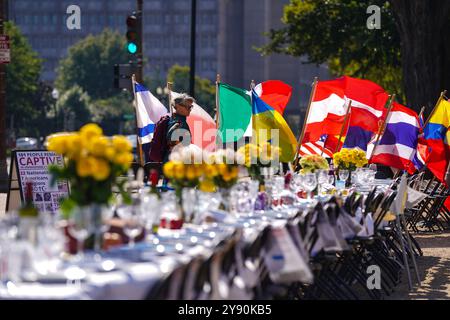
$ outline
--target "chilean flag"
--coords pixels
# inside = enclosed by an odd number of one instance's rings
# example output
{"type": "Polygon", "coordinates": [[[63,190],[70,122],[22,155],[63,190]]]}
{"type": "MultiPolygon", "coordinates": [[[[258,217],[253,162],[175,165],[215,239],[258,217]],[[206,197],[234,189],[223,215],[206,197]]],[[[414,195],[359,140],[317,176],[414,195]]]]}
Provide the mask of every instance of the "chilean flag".
{"type": "MultiPolygon", "coordinates": [[[[350,100],[351,102],[350,118],[348,128],[344,128],[344,135],[350,136],[351,135],[361,134],[367,144],[366,138],[377,132],[379,128],[379,123],[386,111],[385,106],[388,99],[388,95],[382,87],[375,83],[370,81],[344,76],[335,80],[319,81],[312,101],[309,114],[307,120],[303,142],[318,141],[323,134],[326,134],[335,136],[340,134],[350,100]]],[[[353,144],[364,144],[358,141],[353,144]]],[[[347,146],[351,147],[348,143],[347,146]]]]}

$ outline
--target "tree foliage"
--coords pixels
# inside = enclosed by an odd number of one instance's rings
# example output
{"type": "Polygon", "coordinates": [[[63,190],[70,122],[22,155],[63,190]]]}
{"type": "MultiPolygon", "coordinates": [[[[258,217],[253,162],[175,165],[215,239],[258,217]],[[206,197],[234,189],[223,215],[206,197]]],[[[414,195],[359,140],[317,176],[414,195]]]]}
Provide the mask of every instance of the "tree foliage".
{"type": "Polygon", "coordinates": [[[128,55],[125,49],[125,40],[123,36],[117,32],[106,29],[101,33],[95,36],[90,35],[78,42],[70,48],[68,56],[60,62],[58,69],[58,75],[56,81],[56,85],[59,90],[63,92],[71,88],[75,85],[80,86],[93,100],[102,99],[106,99],[121,92],[113,87],[114,72],[113,68],[114,64],[125,63],[128,59],[128,55]]]}
{"type": "Polygon", "coordinates": [[[319,64],[327,62],[333,75],[338,76],[345,74],[350,76],[368,79],[378,83],[391,93],[396,93],[401,101],[404,96],[402,81],[400,45],[400,38],[396,28],[390,3],[382,0],[374,0],[369,4],[378,5],[381,9],[381,29],[367,29],[367,20],[369,16],[366,12],[368,5],[366,1],[352,0],[292,0],[285,8],[282,20],[285,26],[277,30],[269,31],[270,42],[260,50],[263,54],[282,53],[295,56],[307,56],[308,62],[319,64]]]}
{"type": "Polygon", "coordinates": [[[91,120],[90,107],[91,99],[87,93],[78,85],[74,85],[69,89],[64,92],[58,100],[57,104],[58,116],[58,121],[65,132],[66,131],[73,131],[77,130],[82,126],[91,120]]]}
{"type": "Polygon", "coordinates": [[[41,69],[41,60],[38,55],[31,47],[27,40],[21,33],[18,27],[11,22],[5,22],[5,33],[10,37],[11,63],[6,66],[6,104],[7,126],[13,117],[14,129],[16,136],[28,135],[39,136],[39,128],[45,123],[41,120],[45,117],[45,104],[40,103],[44,99],[41,95],[46,93],[45,85],[39,82],[39,78],[41,69]]]}

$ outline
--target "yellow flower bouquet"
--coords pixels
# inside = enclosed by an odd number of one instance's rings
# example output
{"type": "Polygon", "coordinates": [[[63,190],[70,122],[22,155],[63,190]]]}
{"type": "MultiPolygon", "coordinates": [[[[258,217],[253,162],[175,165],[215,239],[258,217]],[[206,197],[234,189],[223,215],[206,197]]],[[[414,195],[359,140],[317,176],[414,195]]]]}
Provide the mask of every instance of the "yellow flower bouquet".
{"type": "Polygon", "coordinates": [[[62,155],[66,161],[64,167],[50,166],[49,168],[54,180],[68,180],[71,188],[70,196],[62,201],[61,208],[64,214],[68,215],[77,206],[81,207],[95,204],[106,205],[113,199],[113,187],[117,187],[126,202],[130,202],[130,197],[124,189],[125,180],[121,181],[117,178],[127,172],[133,160],[132,145],[125,136],[114,136],[110,138],[103,135],[103,131],[98,125],[92,123],[84,125],[78,132],[55,134],[49,137],[47,149],[62,155]]]}
{"type": "Polygon", "coordinates": [[[327,160],[323,157],[319,155],[307,155],[303,157],[302,157],[299,163],[302,166],[301,173],[313,173],[317,170],[324,169],[329,169],[329,166],[327,160]]]}
{"type": "Polygon", "coordinates": [[[334,164],[338,170],[341,169],[346,169],[352,171],[359,167],[362,167],[368,163],[366,157],[366,153],[362,150],[358,148],[352,149],[343,149],[333,155],[334,164]]]}
{"type": "Polygon", "coordinates": [[[281,148],[274,146],[266,142],[259,145],[255,144],[247,144],[238,149],[238,164],[244,164],[247,169],[249,174],[252,178],[257,180],[261,183],[264,183],[263,175],[261,173],[261,168],[265,168],[274,167],[279,164],[279,160],[281,153],[281,148]]]}

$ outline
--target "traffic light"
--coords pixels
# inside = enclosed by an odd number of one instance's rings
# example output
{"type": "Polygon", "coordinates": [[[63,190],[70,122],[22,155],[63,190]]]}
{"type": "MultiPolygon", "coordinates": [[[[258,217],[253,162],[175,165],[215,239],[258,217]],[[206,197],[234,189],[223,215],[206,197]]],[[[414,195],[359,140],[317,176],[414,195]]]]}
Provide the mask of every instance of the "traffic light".
{"type": "Polygon", "coordinates": [[[126,21],[127,27],[127,34],[126,32],[127,43],[126,47],[128,54],[135,55],[139,53],[141,42],[141,30],[142,24],[141,15],[135,12],[134,12],[128,16],[126,21]]]}
{"type": "Polygon", "coordinates": [[[129,64],[118,64],[114,65],[114,88],[123,89],[125,89],[129,91],[129,92],[133,92],[132,83],[132,76],[133,74],[137,74],[139,70],[139,67],[135,65],[129,64]]]}

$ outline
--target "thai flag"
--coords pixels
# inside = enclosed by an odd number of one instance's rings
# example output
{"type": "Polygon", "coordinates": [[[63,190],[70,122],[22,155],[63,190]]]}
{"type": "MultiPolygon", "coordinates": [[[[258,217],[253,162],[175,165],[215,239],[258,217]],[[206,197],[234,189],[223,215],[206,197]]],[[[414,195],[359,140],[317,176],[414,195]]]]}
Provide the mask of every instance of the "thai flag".
{"type": "Polygon", "coordinates": [[[394,102],[391,111],[388,116],[384,133],[374,151],[371,162],[384,165],[403,170],[407,170],[411,174],[415,172],[416,167],[414,161],[416,157],[417,149],[418,137],[420,129],[419,119],[416,112],[398,103],[394,102]]]}
{"type": "Polygon", "coordinates": [[[145,144],[151,142],[155,128],[156,123],[160,120],[162,116],[168,114],[166,107],[144,86],[136,82],[135,85],[136,113],[137,119],[138,133],[138,137],[140,144],[145,144]]]}

